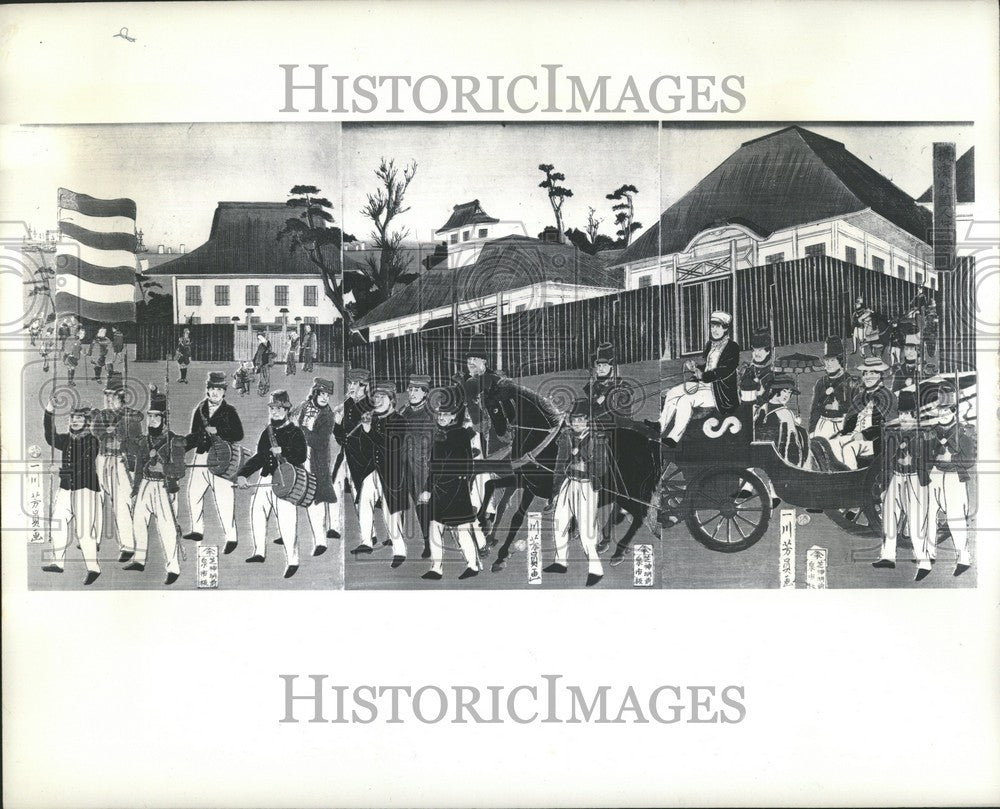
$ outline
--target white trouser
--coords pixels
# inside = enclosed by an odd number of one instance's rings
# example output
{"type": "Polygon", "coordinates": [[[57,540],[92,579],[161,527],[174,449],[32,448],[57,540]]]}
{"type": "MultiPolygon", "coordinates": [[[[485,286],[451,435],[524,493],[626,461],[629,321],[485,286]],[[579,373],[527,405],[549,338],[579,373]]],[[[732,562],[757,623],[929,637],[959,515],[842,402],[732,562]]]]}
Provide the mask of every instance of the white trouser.
{"type": "Polygon", "coordinates": [[[843,462],[843,453],[841,443],[835,439],[839,436],[840,431],[843,427],[844,417],[834,419],[822,415],[818,420],[815,428],[809,438],[817,437],[827,439],[830,445],[834,455],[838,461],[843,462]]]}
{"type": "Polygon", "coordinates": [[[359,501],[359,518],[362,543],[371,547],[374,535],[374,514],[376,502],[381,499],[383,516],[394,556],[406,556],[406,549],[403,520],[404,512],[390,513],[387,499],[383,493],[381,482],[377,470],[369,474],[362,483],[359,501]]]}
{"type": "Polygon", "coordinates": [[[224,478],[214,475],[205,466],[207,462],[207,453],[197,453],[195,457],[195,466],[190,469],[187,492],[192,524],[192,532],[204,534],[205,497],[210,490],[213,494],[227,543],[237,543],[237,538],[234,484],[224,478]]]}
{"type": "Polygon", "coordinates": [[[430,524],[429,541],[432,565],[431,570],[438,573],[443,573],[443,533],[450,528],[455,535],[466,562],[467,567],[476,570],[482,569],[477,550],[474,532],[474,523],[471,522],[456,526],[448,526],[433,520],[430,524]]]}
{"type": "Polygon", "coordinates": [[[558,493],[555,508],[554,522],[556,553],[556,562],[568,567],[568,545],[571,520],[575,518],[583,548],[588,560],[588,572],[598,575],[603,575],[603,566],[596,550],[599,532],[598,519],[598,493],[589,481],[567,478],[563,483],[558,493]]]}
{"type": "Polygon", "coordinates": [[[683,435],[695,407],[708,407],[715,408],[717,405],[711,384],[705,383],[698,383],[696,388],[693,383],[682,383],[670,389],[667,393],[659,420],[661,432],[665,429],[672,416],[675,420],[668,437],[678,442],[683,435]],[[685,386],[693,389],[689,393],[685,386]]]}
{"type": "Polygon", "coordinates": [[[270,476],[261,476],[251,502],[251,524],[254,555],[266,557],[267,543],[266,539],[268,519],[272,511],[275,513],[279,534],[282,539],[287,566],[298,565],[297,511],[298,507],[288,501],[275,496],[270,485],[271,481],[270,476]]]}
{"type": "Polygon", "coordinates": [[[969,506],[968,483],[960,480],[956,472],[944,472],[935,469],[930,472],[928,528],[928,544],[931,549],[935,548],[937,536],[937,526],[936,511],[940,509],[946,516],[948,524],[958,555],[958,564],[971,565],[968,547],[969,521],[969,506]]]}
{"type": "Polygon", "coordinates": [[[871,457],[874,452],[873,442],[862,439],[854,439],[850,434],[830,441],[835,454],[847,466],[851,469],[859,469],[858,461],[860,457],[871,457]]]}
{"type": "Polygon", "coordinates": [[[865,341],[865,330],[863,326],[858,326],[853,329],[853,350],[856,354],[865,341]]]}
{"type": "Polygon", "coordinates": [[[53,558],[51,563],[62,569],[64,566],[66,549],[70,542],[71,532],[75,533],[80,545],[88,571],[100,573],[100,568],[97,558],[97,549],[103,526],[103,510],[101,502],[100,493],[89,489],[68,490],[60,488],[57,492],[53,506],[51,535],[53,547],[53,558]]]}
{"type": "Polygon", "coordinates": [[[340,494],[336,503],[322,502],[315,502],[306,509],[309,523],[313,534],[314,548],[327,546],[327,540],[326,531],[332,529],[343,535],[342,513],[341,504],[344,496],[340,494]]]}
{"type": "Polygon", "coordinates": [[[149,524],[152,517],[156,517],[158,532],[166,564],[166,572],[180,574],[180,569],[177,536],[177,525],[170,496],[166,491],[165,481],[160,480],[143,480],[140,484],[135,503],[133,523],[136,550],[134,560],[140,564],[146,564],[148,546],[149,524]]]}
{"type": "MultiPolygon", "coordinates": [[[[489,473],[474,475],[471,480],[470,497],[473,507],[478,511],[486,500],[485,486],[486,482],[492,479],[493,475],[489,473]]],[[[484,443],[483,438],[478,432],[471,437],[471,445],[474,453],[478,452],[480,458],[485,458],[484,443]]],[[[495,514],[497,508],[492,497],[486,508],[486,514],[495,514]]],[[[477,524],[476,532],[482,533],[477,524]]]]}
{"type": "Polygon", "coordinates": [[[131,484],[124,460],[123,455],[101,455],[96,458],[96,468],[102,491],[102,501],[110,506],[120,551],[134,551],[135,545],[131,505],[131,484]]]}
{"type": "Polygon", "coordinates": [[[882,499],[883,541],[880,558],[895,561],[896,555],[896,539],[901,517],[905,516],[916,559],[920,568],[930,569],[932,554],[929,547],[927,530],[929,501],[928,486],[922,486],[916,473],[906,474],[892,473],[882,499]]]}

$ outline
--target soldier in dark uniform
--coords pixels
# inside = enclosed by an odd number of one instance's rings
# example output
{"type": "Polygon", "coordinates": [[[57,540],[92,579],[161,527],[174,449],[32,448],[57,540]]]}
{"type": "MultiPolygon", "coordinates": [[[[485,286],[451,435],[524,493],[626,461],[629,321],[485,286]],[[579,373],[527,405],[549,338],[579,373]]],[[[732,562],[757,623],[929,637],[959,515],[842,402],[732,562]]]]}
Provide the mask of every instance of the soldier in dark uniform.
{"type": "Polygon", "coordinates": [[[85,332],[81,326],[77,331],[69,343],[68,348],[64,351],[63,361],[67,368],[68,386],[77,386],[74,380],[75,372],[79,365],[83,351],[83,343],[85,332]]]}
{"type": "Polygon", "coordinates": [[[101,381],[102,375],[110,345],[110,341],[107,336],[105,327],[100,327],[91,343],[88,355],[94,368],[94,381],[101,381]]]}
{"type": "Polygon", "coordinates": [[[132,493],[133,527],[135,539],[135,556],[123,569],[130,571],[144,571],[147,557],[149,526],[151,519],[155,516],[166,567],[166,585],[173,584],[180,575],[179,542],[180,531],[174,506],[176,494],[179,490],[178,473],[183,473],[185,460],[183,444],[184,438],[166,429],[164,422],[167,412],[167,397],[154,386],[150,392],[150,401],[147,413],[147,432],[139,442],[133,478],[132,493]]]}
{"type": "Polygon", "coordinates": [[[53,327],[50,325],[45,328],[39,349],[40,354],[43,360],[43,373],[48,373],[49,369],[49,359],[56,349],[56,337],[53,327]]]}
{"type": "Polygon", "coordinates": [[[938,510],[944,513],[958,556],[954,576],[962,575],[972,564],[968,545],[971,522],[969,486],[976,456],[976,441],[969,429],[957,419],[958,399],[954,385],[947,382],[939,387],[936,417],[930,423],[931,464],[929,490],[928,543],[932,553],[936,547],[937,523],[935,516],[938,510]]]}
{"type": "Polygon", "coordinates": [[[423,559],[431,556],[430,541],[430,506],[419,499],[427,478],[436,421],[427,401],[431,381],[428,375],[411,374],[407,391],[408,401],[399,411],[399,415],[406,421],[406,433],[404,441],[404,452],[406,459],[406,482],[408,493],[415,505],[415,511],[424,543],[423,559]]]}
{"type": "Polygon", "coordinates": [[[407,555],[403,519],[408,500],[405,477],[405,457],[403,447],[406,423],[395,409],[396,387],[392,382],[379,382],[374,386],[373,397],[374,409],[361,416],[362,454],[371,459],[371,470],[361,482],[359,500],[359,518],[361,525],[361,543],[351,552],[356,555],[373,553],[374,513],[377,502],[381,500],[383,516],[393,552],[391,567],[396,568],[404,563],[407,555]]]}
{"type": "Polygon", "coordinates": [[[341,500],[334,488],[333,475],[332,439],[334,431],[334,413],[328,402],[335,389],[334,381],[316,377],[313,381],[313,386],[309,396],[294,415],[294,422],[303,430],[308,448],[308,469],[317,481],[314,502],[306,509],[314,538],[313,556],[323,555],[327,548],[327,540],[340,538],[339,528],[342,524],[342,512],[339,504],[341,500]]]}
{"type": "Polygon", "coordinates": [[[825,374],[817,381],[814,387],[808,427],[810,438],[821,438],[826,440],[836,459],[842,463],[842,457],[839,453],[839,442],[832,442],[840,433],[858,387],[858,380],[847,374],[845,368],[846,354],[842,339],[835,334],[827,338],[824,357],[825,374]]]}
{"type": "Polygon", "coordinates": [[[302,339],[302,346],[301,350],[304,372],[312,372],[316,354],[316,336],[313,334],[311,325],[307,324],[304,327],[304,333],[302,339]]]}
{"type": "Polygon", "coordinates": [[[755,404],[762,405],[766,402],[767,392],[774,374],[773,365],[773,350],[771,337],[768,329],[756,329],[751,336],[751,363],[745,367],[740,378],[741,401],[744,397],[743,391],[756,390],[757,394],[754,400],[755,404]]]}
{"type": "MultiPolygon", "coordinates": [[[[369,452],[370,444],[366,436],[362,435],[361,422],[363,415],[373,409],[369,394],[370,373],[365,369],[347,369],[345,375],[348,397],[343,403],[334,409],[334,436],[340,446],[340,451],[334,465],[333,477],[335,490],[340,496],[345,490],[345,483],[353,489],[355,507],[358,508],[362,483],[373,470],[374,460],[369,452]]],[[[369,534],[370,545],[374,543],[374,534],[369,534]]]]}
{"type": "Polygon", "coordinates": [[[430,544],[432,567],[421,578],[438,581],[443,576],[443,539],[446,529],[450,528],[456,536],[467,567],[458,578],[465,579],[476,576],[482,568],[476,542],[475,527],[476,509],[473,505],[470,494],[473,459],[471,441],[475,431],[464,424],[464,410],[458,395],[442,398],[435,408],[437,427],[434,435],[427,475],[418,500],[430,513],[430,544]]]}
{"type": "Polygon", "coordinates": [[[269,422],[259,437],[256,453],[237,472],[237,486],[242,489],[249,488],[248,477],[259,471],[259,480],[251,501],[251,526],[254,549],[252,555],[245,561],[249,563],[261,563],[265,562],[267,524],[270,514],[274,511],[286,557],[285,578],[291,578],[297,570],[299,561],[297,530],[298,508],[294,503],[276,496],[270,484],[272,477],[282,463],[286,462],[294,467],[301,467],[306,463],[308,452],[305,436],[300,428],[288,419],[292,403],[286,390],[276,390],[271,393],[268,408],[269,422]]]}
{"type": "Polygon", "coordinates": [[[865,328],[862,317],[868,309],[865,305],[862,297],[858,296],[855,301],[851,319],[853,342],[853,349],[852,353],[856,354],[860,351],[864,341],[864,334],[865,328]]]}
{"type": "Polygon", "coordinates": [[[120,363],[125,364],[125,343],[124,334],[116,327],[112,327],[112,332],[110,340],[110,346],[106,362],[108,377],[110,380],[111,375],[116,372],[116,366],[120,363]]]}
{"type": "Polygon", "coordinates": [[[59,471],[60,487],[52,505],[52,561],[42,567],[45,572],[63,573],[66,550],[71,540],[71,530],[75,533],[88,570],[85,585],[91,585],[101,573],[97,556],[103,521],[97,461],[99,441],[87,427],[92,412],[89,406],[81,405],[73,409],[69,416],[69,433],[59,433],[54,426],[54,401],[50,398],[45,407],[43,426],[46,442],[63,454],[59,471]]]}
{"type": "MultiPolygon", "coordinates": [[[[500,378],[499,374],[489,367],[490,350],[484,337],[474,336],[465,354],[467,372],[463,378],[463,387],[468,416],[477,434],[472,439],[473,457],[486,457],[500,448],[501,443],[492,426],[485,403],[486,397],[500,378]]],[[[486,482],[492,477],[488,472],[474,476],[471,494],[474,505],[485,514],[485,524],[480,526],[484,533],[489,533],[490,524],[495,517],[496,507],[492,502],[484,504],[486,482]]]]}
{"type": "Polygon", "coordinates": [[[617,419],[631,419],[634,399],[633,387],[619,377],[617,360],[613,343],[605,342],[599,345],[593,357],[591,375],[584,387],[584,396],[590,403],[592,418],[606,426],[612,426],[617,419]]]}
{"type": "Polygon", "coordinates": [[[899,362],[893,366],[891,389],[893,393],[897,394],[905,388],[915,388],[925,375],[920,357],[921,345],[921,336],[918,331],[916,323],[908,320],[900,324],[902,354],[899,362]]]}
{"type": "Polygon", "coordinates": [[[926,425],[919,425],[916,419],[917,401],[914,392],[902,391],[898,400],[899,420],[889,424],[885,437],[883,463],[887,484],[882,497],[883,541],[879,560],[873,563],[874,568],[895,568],[897,535],[903,516],[905,518],[918,566],[915,580],[920,581],[931,572],[933,554],[929,542],[929,492],[933,432],[926,425]]]}

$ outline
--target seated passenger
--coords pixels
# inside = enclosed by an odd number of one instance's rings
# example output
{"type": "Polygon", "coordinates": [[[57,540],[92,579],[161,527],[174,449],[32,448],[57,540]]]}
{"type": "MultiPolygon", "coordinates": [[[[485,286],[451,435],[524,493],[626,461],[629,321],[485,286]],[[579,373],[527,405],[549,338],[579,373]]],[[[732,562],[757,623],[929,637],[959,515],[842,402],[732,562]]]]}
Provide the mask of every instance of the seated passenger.
{"type": "Polygon", "coordinates": [[[862,387],[854,396],[839,435],[831,439],[831,444],[837,442],[839,456],[848,468],[857,469],[868,464],[872,458],[880,454],[881,450],[883,424],[896,417],[896,399],[883,383],[885,374],[891,369],[878,357],[866,357],[858,368],[862,373],[862,387]]]}
{"type": "Polygon", "coordinates": [[[668,447],[675,447],[684,433],[695,407],[718,409],[720,413],[727,414],[736,409],[739,399],[737,388],[737,375],[740,347],[731,337],[732,317],[727,312],[718,311],[711,313],[709,326],[710,338],[702,351],[702,362],[686,361],[684,367],[691,375],[691,379],[667,391],[659,422],[661,433],[673,422],[673,426],[663,441],[668,447]]]}
{"type": "Polygon", "coordinates": [[[789,375],[779,373],[774,376],[768,389],[766,403],[758,411],[754,420],[754,441],[769,441],[774,444],[781,456],[789,463],[796,466],[804,466],[808,456],[808,444],[804,437],[804,430],[799,426],[797,417],[788,405],[791,395],[798,392],[795,383],[789,375]]]}
{"type": "Polygon", "coordinates": [[[752,362],[743,369],[740,378],[741,401],[752,401],[761,406],[766,402],[766,398],[769,385],[774,375],[773,362],[772,343],[769,331],[765,328],[755,330],[751,337],[752,362]],[[756,389],[757,395],[751,400],[746,393],[756,389]]]}

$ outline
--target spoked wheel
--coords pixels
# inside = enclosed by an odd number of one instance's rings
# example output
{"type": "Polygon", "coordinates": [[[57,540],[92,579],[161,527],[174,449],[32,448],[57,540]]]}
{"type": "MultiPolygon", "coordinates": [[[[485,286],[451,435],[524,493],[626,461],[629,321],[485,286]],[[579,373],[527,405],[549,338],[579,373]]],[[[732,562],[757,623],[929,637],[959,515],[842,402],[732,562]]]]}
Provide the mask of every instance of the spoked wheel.
{"type": "Polygon", "coordinates": [[[764,483],[754,474],[747,470],[734,467],[717,467],[703,470],[688,484],[683,506],[686,525],[694,538],[709,549],[725,553],[737,552],[751,547],[764,535],[769,524],[771,513],[770,497],[764,483]]]}
{"type": "Polygon", "coordinates": [[[871,468],[865,480],[861,503],[855,506],[826,510],[826,515],[838,526],[850,534],[858,536],[882,535],[882,487],[880,466],[871,468]]]}
{"type": "Polygon", "coordinates": [[[658,534],[660,528],[670,528],[682,519],[683,515],[682,507],[685,498],[686,484],[681,469],[668,460],[652,496],[652,503],[657,507],[648,509],[646,516],[647,527],[654,535],[658,534]]]}

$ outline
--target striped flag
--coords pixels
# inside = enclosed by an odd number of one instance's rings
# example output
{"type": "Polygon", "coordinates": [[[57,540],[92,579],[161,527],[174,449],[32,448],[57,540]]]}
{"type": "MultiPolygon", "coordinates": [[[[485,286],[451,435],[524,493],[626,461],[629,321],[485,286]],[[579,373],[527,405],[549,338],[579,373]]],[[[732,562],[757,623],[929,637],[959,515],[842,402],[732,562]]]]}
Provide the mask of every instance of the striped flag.
{"type": "Polygon", "coordinates": [[[135,290],[135,275],[138,270],[136,251],[136,205],[132,199],[102,200],[60,188],[58,194],[60,241],[57,246],[55,307],[58,314],[73,314],[103,323],[116,323],[136,320],[135,290]]]}

